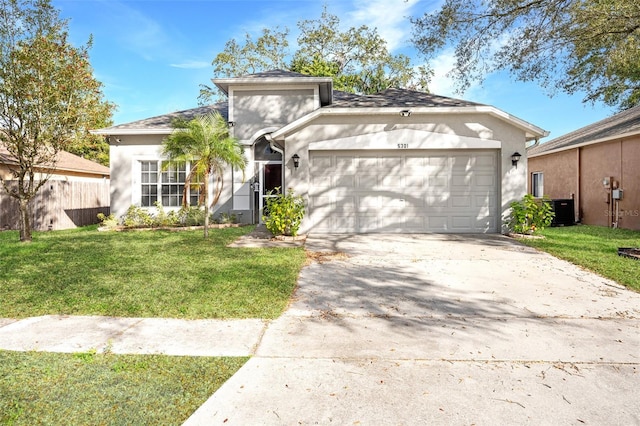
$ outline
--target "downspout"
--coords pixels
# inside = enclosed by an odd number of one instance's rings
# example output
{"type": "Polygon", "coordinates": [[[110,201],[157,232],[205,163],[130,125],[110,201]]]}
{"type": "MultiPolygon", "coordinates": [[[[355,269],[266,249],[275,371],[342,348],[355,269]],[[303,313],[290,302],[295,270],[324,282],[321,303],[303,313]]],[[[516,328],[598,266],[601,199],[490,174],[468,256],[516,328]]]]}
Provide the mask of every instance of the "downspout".
{"type": "Polygon", "coordinates": [[[271,149],[277,152],[281,155],[282,161],[282,184],[281,193],[285,195],[285,190],[286,186],[284,181],[285,176],[284,167],[285,162],[284,153],[284,149],[279,147],[273,139],[270,133],[268,133],[264,135],[265,139],[269,142],[269,147],[270,145],[271,149]]]}
{"type": "Polygon", "coordinates": [[[532,146],[527,147],[527,149],[530,149],[535,147],[539,145],[539,138],[537,137],[536,136],[534,144],[530,145],[532,146]]]}
{"type": "Polygon", "coordinates": [[[266,133],[264,136],[267,141],[268,141],[271,148],[272,149],[277,152],[280,153],[284,162],[284,150],[277,146],[270,133],[266,133]]]}

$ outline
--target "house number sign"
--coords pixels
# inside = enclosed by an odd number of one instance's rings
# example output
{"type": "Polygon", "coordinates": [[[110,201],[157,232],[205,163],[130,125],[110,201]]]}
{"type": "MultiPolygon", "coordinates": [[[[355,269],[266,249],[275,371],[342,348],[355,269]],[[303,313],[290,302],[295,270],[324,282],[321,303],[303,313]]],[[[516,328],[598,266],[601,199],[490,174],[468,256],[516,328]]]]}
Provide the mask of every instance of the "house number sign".
{"type": "Polygon", "coordinates": [[[409,144],[405,143],[398,143],[397,146],[398,149],[407,149],[409,148],[409,144]]]}

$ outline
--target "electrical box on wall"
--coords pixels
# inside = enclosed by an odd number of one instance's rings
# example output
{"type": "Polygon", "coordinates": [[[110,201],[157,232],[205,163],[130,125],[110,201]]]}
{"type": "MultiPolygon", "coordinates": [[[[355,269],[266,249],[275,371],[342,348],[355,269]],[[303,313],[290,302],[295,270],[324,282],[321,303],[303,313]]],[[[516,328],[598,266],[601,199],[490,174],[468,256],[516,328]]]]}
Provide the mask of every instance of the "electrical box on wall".
{"type": "Polygon", "coordinates": [[[614,189],[612,192],[612,198],[615,200],[622,200],[623,198],[623,190],[621,189],[614,189]]]}

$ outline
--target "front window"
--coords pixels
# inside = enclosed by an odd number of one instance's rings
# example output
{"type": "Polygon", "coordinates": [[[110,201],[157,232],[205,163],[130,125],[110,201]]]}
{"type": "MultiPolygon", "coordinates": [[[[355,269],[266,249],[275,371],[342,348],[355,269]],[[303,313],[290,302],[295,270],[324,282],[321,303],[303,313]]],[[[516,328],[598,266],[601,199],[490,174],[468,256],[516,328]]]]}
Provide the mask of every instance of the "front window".
{"type": "Polygon", "coordinates": [[[158,161],[143,161],[141,164],[141,206],[146,207],[153,206],[158,198],[158,161]]]}
{"type": "Polygon", "coordinates": [[[541,172],[536,172],[532,173],[532,195],[535,197],[539,198],[543,197],[544,192],[543,181],[543,173],[541,172]]]}
{"type": "MultiPolygon", "coordinates": [[[[179,207],[182,205],[184,188],[189,164],[180,164],[156,161],[141,161],[141,206],[146,207],[151,207],[159,200],[163,206],[170,207],[179,207]]],[[[198,205],[200,190],[202,187],[200,180],[194,179],[190,188],[187,189],[187,193],[189,204],[194,205],[198,205]]]]}
{"type": "Polygon", "coordinates": [[[162,164],[161,187],[161,204],[164,206],[173,207],[182,206],[182,201],[183,193],[186,177],[186,165],[184,164],[169,163],[163,162],[162,164]]]}

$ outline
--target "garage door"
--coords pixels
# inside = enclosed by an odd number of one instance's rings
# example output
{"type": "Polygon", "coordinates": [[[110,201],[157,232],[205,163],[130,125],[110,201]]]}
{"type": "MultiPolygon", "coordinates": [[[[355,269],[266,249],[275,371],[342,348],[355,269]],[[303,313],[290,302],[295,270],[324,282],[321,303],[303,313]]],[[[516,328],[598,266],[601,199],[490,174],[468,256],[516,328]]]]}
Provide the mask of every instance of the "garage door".
{"type": "Polygon", "coordinates": [[[311,151],[310,156],[310,218],[314,232],[329,233],[401,232],[406,233],[442,232],[449,233],[474,233],[497,232],[498,225],[497,186],[498,156],[496,150],[483,150],[421,151],[311,151]]]}

